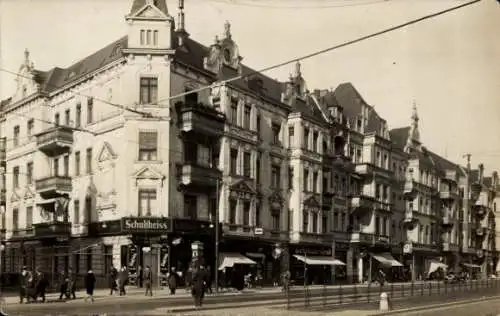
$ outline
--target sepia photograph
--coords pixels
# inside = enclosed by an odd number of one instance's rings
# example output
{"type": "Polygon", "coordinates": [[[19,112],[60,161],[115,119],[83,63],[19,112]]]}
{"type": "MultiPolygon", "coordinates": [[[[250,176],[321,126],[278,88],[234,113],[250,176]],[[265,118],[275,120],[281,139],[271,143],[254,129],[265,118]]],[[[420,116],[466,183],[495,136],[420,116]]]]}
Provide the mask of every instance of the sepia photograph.
{"type": "Polygon", "coordinates": [[[78,315],[321,316],[415,315],[500,316],[500,36],[500,0],[0,0],[0,316],[78,315]]]}

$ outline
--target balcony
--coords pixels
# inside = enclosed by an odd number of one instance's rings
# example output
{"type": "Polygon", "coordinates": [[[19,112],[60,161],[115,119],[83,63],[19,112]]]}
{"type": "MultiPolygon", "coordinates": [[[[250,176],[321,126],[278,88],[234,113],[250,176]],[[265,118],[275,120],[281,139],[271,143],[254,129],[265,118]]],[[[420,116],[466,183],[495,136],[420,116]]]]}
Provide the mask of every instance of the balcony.
{"type": "Polygon", "coordinates": [[[351,232],[350,242],[353,243],[357,243],[371,245],[378,245],[382,246],[387,245],[387,246],[391,244],[391,239],[389,236],[385,236],[374,234],[367,233],[353,232],[352,234],[351,232]]]}
{"type": "Polygon", "coordinates": [[[405,197],[408,199],[414,199],[417,193],[417,184],[413,179],[411,180],[407,180],[404,184],[403,192],[405,197]]]}
{"type": "Polygon", "coordinates": [[[445,175],[445,179],[449,181],[457,182],[458,181],[458,177],[457,172],[456,170],[446,170],[445,175]]]}
{"type": "Polygon", "coordinates": [[[367,196],[361,195],[360,196],[354,197],[351,198],[351,205],[352,211],[370,211],[373,209],[374,205],[375,202],[373,198],[367,196]]]}
{"type": "Polygon", "coordinates": [[[446,241],[442,243],[442,248],[443,252],[458,252],[459,250],[459,245],[451,243],[452,242],[446,241]]]}
{"type": "Polygon", "coordinates": [[[72,190],[72,181],[71,177],[65,176],[52,176],[37,180],[35,182],[36,191],[38,192],[43,199],[50,199],[59,197],[70,194],[72,190]]]}
{"type": "Polygon", "coordinates": [[[50,222],[48,223],[43,223],[33,224],[34,230],[34,234],[36,238],[69,238],[71,231],[71,222],[50,222]]]}
{"type": "Polygon", "coordinates": [[[74,140],[73,135],[73,130],[69,127],[61,126],[57,126],[57,127],[46,130],[36,135],[38,149],[50,157],[53,157],[68,153],[69,153],[73,145],[74,140]]]}
{"type": "Polygon", "coordinates": [[[412,226],[416,224],[417,221],[418,223],[418,219],[416,215],[417,214],[414,210],[410,209],[409,209],[405,211],[404,224],[407,225],[412,226]]]}
{"type": "Polygon", "coordinates": [[[444,211],[442,217],[442,226],[447,227],[452,227],[454,223],[453,224],[453,219],[451,213],[448,211],[444,211]]]}
{"type": "Polygon", "coordinates": [[[193,104],[189,104],[182,102],[177,102],[176,106],[179,117],[179,126],[180,130],[186,133],[194,133],[198,135],[218,137],[223,135],[226,118],[224,114],[209,106],[201,103],[193,104]]]}
{"type": "Polygon", "coordinates": [[[454,192],[448,188],[442,188],[439,193],[440,199],[443,200],[454,200],[458,198],[458,195],[454,192]]]}
{"type": "Polygon", "coordinates": [[[355,167],[355,172],[361,175],[366,176],[372,177],[372,176],[385,178],[388,179],[392,179],[393,176],[393,172],[389,170],[379,167],[373,164],[367,163],[363,163],[361,164],[357,164],[355,167]]]}
{"type": "Polygon", "coordinates": [[[219,169],[197,165],[197,164],[186,163],[180,166],[180,179],[181,185],[186,186],[202,188],[216,188],[218,182],[222,177],[222,173],[219,169]]]}

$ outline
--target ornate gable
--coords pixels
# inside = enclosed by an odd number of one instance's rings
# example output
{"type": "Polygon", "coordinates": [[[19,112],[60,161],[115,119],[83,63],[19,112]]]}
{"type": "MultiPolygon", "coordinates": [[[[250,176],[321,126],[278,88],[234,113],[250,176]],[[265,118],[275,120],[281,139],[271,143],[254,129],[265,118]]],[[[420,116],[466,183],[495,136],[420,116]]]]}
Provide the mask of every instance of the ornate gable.
{"type": "Polygon", "coordinates": [[[255,191],[243,180],[241,180],[231,185],[230,190],[233,191],[241,192],[246,193],[250,193],[255,194],[255,191]]]}
{"type": "Polygon", "coordinates": [[[280,203],[280,205],[283,201],[284,200],[280,191],[278,190],[274,190],[269,197],[269,201],[272,203],[280,203]]]}
{"type": "Polygon", "coordinates": [[[15,191],[17,190],[13,190],[13,192],[11,198],[10,197],[11,202],[15,202],[21,200],[21,196],[15,191]]]}
{"type": "Polygon", "coordinates": [[[117,158],[117,156],[110,144],[108,142],[104,142],[103,146],[102,147],[99,152],[97,160],[98,162],[102,162],[110,160],[113,160],[117,158]]]}
{"type": "Polygon", "coordinates": [[[215,38],[215,42],[210,48],[209,54],[204,60],[204,65],[205,69],[209,70],[215,73],[219,73],[223,65],[231,68],[237,70],[240,74],[242,70],[241,63],[242,58],[239,54],[239,49],[237,45],[232,38],[230,22],[226,21],[224,25],[224,31],[222,41],[217,37],[215,38]]]}
{"type": "Polygon", "coordinates": [[[30,199],[34,198],[35,194],[30,188],[31,187],[26,187],[26,190],[24,195],[24,199],[30,199]]]}
{"type": "Polygon", "coordinates": [[[311,195],[311,196],[305,199],[304,201],[304,205],[307,206],[315,208],[320,208],[320,202],[317,200],[315,195],[311,195]]]}
{"type": "Polygon", "coordinates": [[[133,178],[138,179],[146,179],[157,180],[164,179],[165,177],[162,173],[151,167],[147,166],[140,169],[132,175],[133,178]]]}
{"type": "Polygon", "coordinates": [[[164,19],[168,18],[165,14],[155,7],[149,4],[147,4],[140,10],[135,14],[134,13],[133,17],[152,18],[160,18],[164,19]]]}

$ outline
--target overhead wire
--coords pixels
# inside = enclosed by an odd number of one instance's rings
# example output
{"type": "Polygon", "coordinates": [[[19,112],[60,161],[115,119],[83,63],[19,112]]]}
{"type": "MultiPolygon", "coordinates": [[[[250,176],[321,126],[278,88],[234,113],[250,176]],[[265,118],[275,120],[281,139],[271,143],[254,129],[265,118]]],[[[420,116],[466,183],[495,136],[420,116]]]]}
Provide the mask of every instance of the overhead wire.
{"type": "Polygon", "coordinates": [[[483,0],[473,0],[468,2],[433,13],[424,16],[380,31],[351,40],[320,50],[276,64],[257,70],[253,70],[247,73],[236,76],[232,78],[215,82],[213,84],[194,89],[158,100],[156,105],[161,105],[161,102],[168,101],[189,95],[189,94],[201,92],[205,90],[223,86],[229,83],[251,77],[255,75],[298,62],[318,56],[334,50],[354,44],[406,27],[450,12],[455,11],[480,2],[483,0]]]}
{"type": "MultiPolygon", "coordinates": [[[[290,64],[315,57],[340,48],[347,46],[391,32],[417,23],[472,5],[482,0],[474,0],[415,19],[409,21],[383,30],[348,41],[305,55],[263,68],[263,69],[253,71],[224,80],[218,81],[208,85],[161,99],[152,105],[162,105],[161,102],[173,100],[190,94],[199,92],[216,87],[222,86],[235,81],[240,80],[290,64]]],[[[95,100],[125,110],[141,115],[146,114],[145,117],[161,119],[162,117],[156,116],[149,113],[135,110],[123,105],[113,103],[90,96],[82,95],[86,97],[91,97],[95,100]]],[[[89,133],[95,136],[103,134],[92,131],[88,129],[68,126],[71,130],[89,133]]],[[[65,126],[59,124],[27,115],[17,114],[17,115],[51,124],[55,126],[65,126]]],[[[20,76],[16,73],[0,67],[0,71],[20,76]]],[[[137,144],[137,141],[124,139],[137,144]]],[[[122,136],[116,138],[123,140],[122,136]]],[[[174,151],[171,147],[169,150],[174,151]]],[[[73,93],[79,94],[77,91],[73,93]]],[[[183,153],[179,151],[177,153],[183,153]]]]}
{"type": "Polygon", "coordinates": [[[322,9],[333,8],[352,7],[368,5],[379,3],[393,1],[391,0],[362,0],[356,3],[355,1],[351,0],[342,0],[343,4],[311,5],[299,5],[295,6],[285,5],[271,5],[259,3],[252,1],[253,3],[231,0],[209,0],[209,1],[221,4],[227,5],[240,6],[261,8],[274,9],[322,9]]]}

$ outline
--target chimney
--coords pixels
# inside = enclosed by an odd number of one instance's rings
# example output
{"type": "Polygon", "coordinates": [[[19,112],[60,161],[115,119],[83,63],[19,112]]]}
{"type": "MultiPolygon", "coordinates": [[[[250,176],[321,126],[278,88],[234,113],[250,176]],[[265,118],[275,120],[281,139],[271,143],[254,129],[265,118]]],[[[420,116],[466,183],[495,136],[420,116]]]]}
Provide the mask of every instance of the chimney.
{"type": "Polygon", "coordinates": [[[478,181],[479,183],[483,183],[484,170],[484,166],[481,162],[478,167],[479,175],[478,174],[479,178],[478,181]]]}
{"type": "Polygon", "coordinates": [[[188,35],[185,28],[185,14],[183,10],[184,8],[184,0],[179,0],[178,5],[178,11],[179,9],[178,18],[178,25],[177,30],[178,36],[179,46],[182,46],[184,42],[185,37],[189,36],[188,35]]]}

